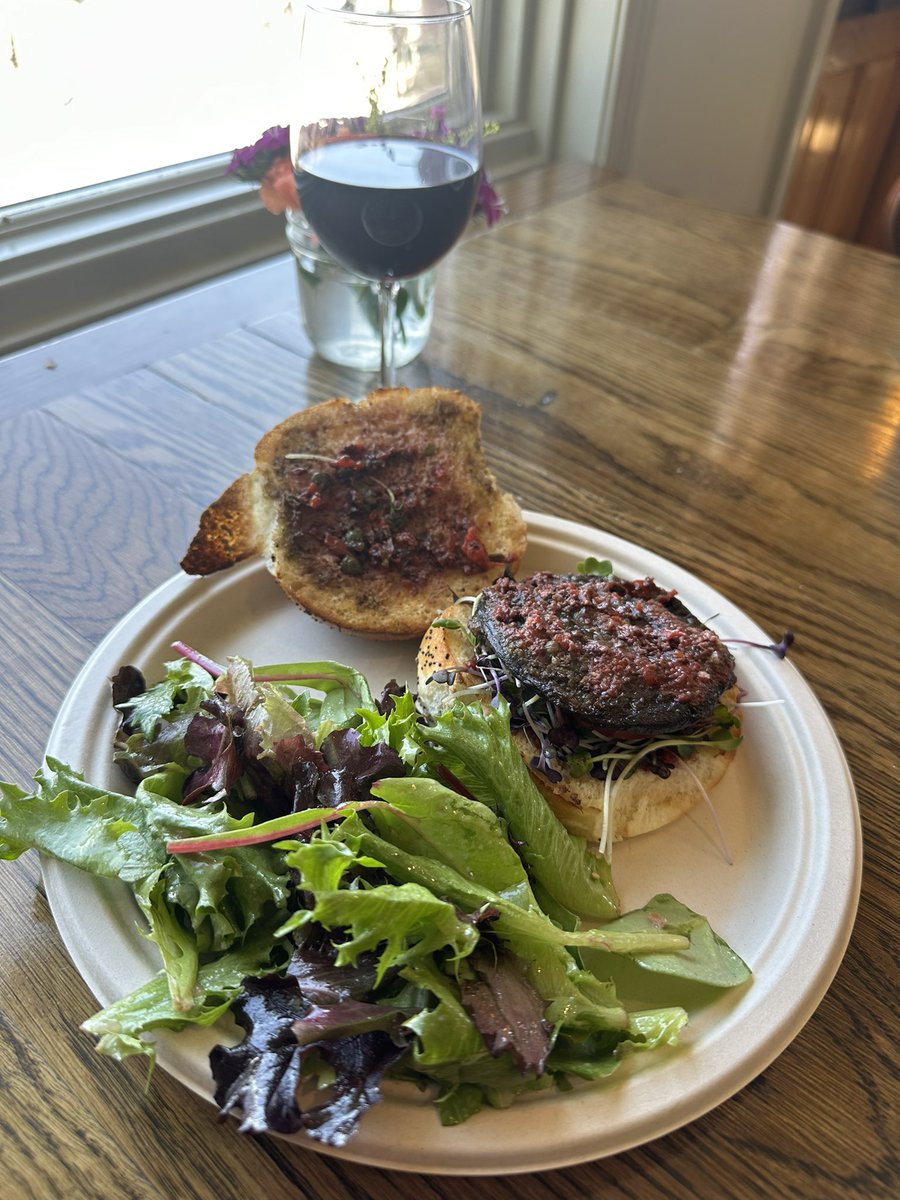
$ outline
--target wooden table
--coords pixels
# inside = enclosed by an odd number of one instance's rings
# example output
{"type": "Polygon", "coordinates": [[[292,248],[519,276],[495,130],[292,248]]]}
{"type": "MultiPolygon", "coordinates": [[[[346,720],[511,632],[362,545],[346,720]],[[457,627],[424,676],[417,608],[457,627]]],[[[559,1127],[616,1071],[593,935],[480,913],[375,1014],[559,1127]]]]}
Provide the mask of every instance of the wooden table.
{"type": "MultiPolygon", "coordinates": [[[[471,1180],[385,1172],[324,1157],[273,1138],[241,1137],[207,1105],[159,1071],[145,1094],[143,1066],[101,1060],[77,1025],[96,1007],[54,930],[34,853],[2,867],[0,962],[3,1196],[18,1197],[212,1197],[520,1198],[887,1197],[900,1191],[896,1081],[898,741],[896,733],[898,482],[900,478],[900,264],[893,259],[794,228],[718,212],[575,166],[521,180],[508,190],[512,213],[505,225],[461,245],[441,268],[437,320],[427,351],[400,382],[457,384],[482,402],[487,452],[502,482],[529,508],[587,522],[672,559],[724,593],[776,638],[785,626],[799,633],[793,660],[815,689],[842,740],[858,789],[866,851],[861,907],[848,953],[827,996],[792,1045],[741,1093],[683,1130],[605,1161],[515,1178],[471,1180]]],[[[289,412],[333,393],[363,394],[372,381],[315,360],[298,321],[292,263],[284,256],[0,361],[0,538],[1,777],[25,784],[39,761],[52,719],[78,667],[107,629],[153,587],[174,573],[203,507],[248,464],[258,434],[289,412]]]]}

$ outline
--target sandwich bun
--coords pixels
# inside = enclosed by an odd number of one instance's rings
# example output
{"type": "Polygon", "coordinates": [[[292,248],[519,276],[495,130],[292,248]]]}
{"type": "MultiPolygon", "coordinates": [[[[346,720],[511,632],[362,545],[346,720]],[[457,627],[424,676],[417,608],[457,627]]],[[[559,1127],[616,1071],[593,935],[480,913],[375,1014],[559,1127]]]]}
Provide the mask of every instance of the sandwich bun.
{"type": "Polygon", "coordinates": [[[481,440],[479,406],[460,392],[436,388],[412,390],[397,388],[377,390],[358,403],[339,397],[298,412],[264,435],[256,447],[254,469],[236,480],[206,511],[181,565],[187,574],[207,575],[254,555],[261,556],[287,596],[312,616],[349,633],[379,640],[418,638],[453,596],[478,591],[521,560],[528,532],[517,501],[501,489],[486,463],[481,440]]]}
{"type": "MultiPolygon", "coordinates": [[[[572,776],[559,758],[552,763],[561,778],[554,782],[542,771],[531,766],[537,750],[526,729],[513,730],[513,739],[528,767],[532,779],[554,813],[570,832],[592,843],[617,841],[647,833],[662,827],[688,812],[722,779],[734,757],[735,750],[703,745],[696,746],[688,762],[677,758],[666,777],[640,767],[611,783],[608,807],[605,782],[590,775],[572,776]],[[604,831],[605,811],[608,811],[609,831],[604,831]]],[[[468,628],[473,606],[468,601],[452,604],[440,617],[446,624],[431,625],[422,639],[417,658],[418,705],[425,714],[436,719],[456,701],[489,705],[492,694],[480,673],[465,669],[473,663],[473,640],[468,628]]],[[[719,699],[733,712],[739,696],[738,686],[730,686],[719,699]]]]}

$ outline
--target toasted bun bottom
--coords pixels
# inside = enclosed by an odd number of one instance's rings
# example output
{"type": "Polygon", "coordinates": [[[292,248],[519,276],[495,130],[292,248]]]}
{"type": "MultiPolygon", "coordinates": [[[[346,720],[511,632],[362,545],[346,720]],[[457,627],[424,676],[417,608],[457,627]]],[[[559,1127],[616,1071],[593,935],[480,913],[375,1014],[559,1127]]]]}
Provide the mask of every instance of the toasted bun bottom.
{"type": "MultiPolygon", "coordinates": [[[[676,765],[666,779],[640,767],[627,778],[616,780],[611,788],[610,814],[612,826],[612,840],[616,841],[654,831],[688,812],[722,779],[736,752],[709,747],[698,747],[687,762],[676,765]]],[[[424,711],[435,718],[458,698],[478,700],[477,696],[459,697],[460,693],[480,680],[460,670],[452,683],[439,683],[430,678],[436,670],[459,668],[472,658],[472,644],[463,630],[430,627],[423,638],[417,660],[419,702],[424,711]]],[[[603,836],[605,783],[588,776],[576,779],[564,772],[561,782],[555,783],[528,767],[533,780],[555,815],[571,833],[596,843],[603,836]]],[[[534,747],[524,731],[513,733],[513,739],[527,764],[535,755],[534,747]]],[[[443,619],[459,621],[464,628],[471,609],[459,603],[445,611],[443,619]]]]}

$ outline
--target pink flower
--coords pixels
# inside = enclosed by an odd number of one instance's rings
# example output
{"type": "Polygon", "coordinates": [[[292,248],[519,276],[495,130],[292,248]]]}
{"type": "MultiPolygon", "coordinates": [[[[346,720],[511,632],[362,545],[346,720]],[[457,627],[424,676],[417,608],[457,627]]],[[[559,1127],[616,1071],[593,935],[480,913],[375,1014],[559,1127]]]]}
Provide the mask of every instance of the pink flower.
{"type": "Polygon", "coordinates": [[[257,182],[262,180],[272,164],[280,158],[289,155],[289,128],[285,126],[275,126],[265,131],[254,144],[234,150],[230,164],[226,168],[226,174],[232,174],[243,180],[257,182]]]}
{"type": "Polygon", "coordinates": [[[284,155],[274,160],[261,181],[259,194],[260,199],[267,210],[274,214],[279,214],[288,209],[295,210],[300,208],[293,171],[288,155],[284,155]]]}

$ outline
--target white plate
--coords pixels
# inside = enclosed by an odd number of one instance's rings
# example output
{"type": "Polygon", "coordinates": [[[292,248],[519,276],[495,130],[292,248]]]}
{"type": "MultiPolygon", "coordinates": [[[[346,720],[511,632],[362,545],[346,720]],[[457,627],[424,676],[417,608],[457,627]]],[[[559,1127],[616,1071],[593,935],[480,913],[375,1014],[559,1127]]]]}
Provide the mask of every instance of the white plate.
{"type": "MultiPolygon", "coordinates": [[[[384,1168],[469,1175],[520,1172],[568,1165],[620,1152],[682,1126],[727,1099],[764,1069],[796,1035],[820,1002],[843,956],[855,914],[860,885],[861,837],[853,784],[836,736],[816,698],[791,663],[763,651],[735,647],[739,678],[752,700],[782,699],[785,703],[745,710],[745,743],[714,799],[734,865],[727,865],[705,806],[664,829],[616,847],[612,866],[625,908],[639,907],[657,892],[669,892],[704,915],[754,970],[754,981],[694,1014],[676,1049],[631,1057],[609,1080],[565,1093],[541,1092],[517,1101],[509,1110],[486,1110],[458,1128],[442,1128],[432,1107],[410,1086],[388,1083],[385,1101],[365,1116],[358,1136],[338,1156],[384,1168]]],[[[376,692],[392,677],[414,684],[414,643],[375,643],[336,633],[293,608],[260,563],[255,560],[203,581],[178,575],[156,590],[125,617],[92,654],[68,694],[51,734],[47,752],[83,771],[89,780],[120,789],[109,751],[115,723],[108,699],[108,679],[122,663],[135,663],[151,680],[179,638],[219,661],[233,653],[264,662],[334,659],[363,670],[376,692]]],[[[74,963],[102,1006],[130,992],[158,970],[154,947],[137,934],[137,910],[125,885],[99,881],[49,860],[43,868],[53,914],[74,963]]],[[[771,640],[732,604],[686,571],[623,540],[576,524],[529,512],[530,546],[523,570],[569,571],[588,554],[611,559],[618,574],[628,577],[654,576],[725,637],[771,640]]],[[[158,1037],[160,1065],[202,1097],[213,1098],[206,1055],[220,1037],[215,1030],[190,1030],[158,1037]]],[[[294,1140],[320,1151],[319,1145],[298,1134],[294,1140]]]]}

